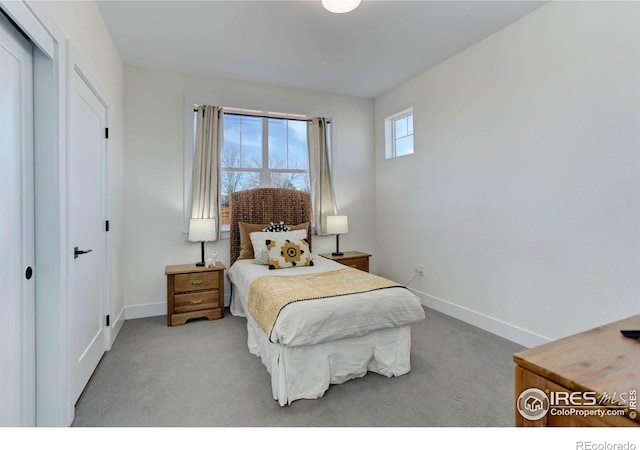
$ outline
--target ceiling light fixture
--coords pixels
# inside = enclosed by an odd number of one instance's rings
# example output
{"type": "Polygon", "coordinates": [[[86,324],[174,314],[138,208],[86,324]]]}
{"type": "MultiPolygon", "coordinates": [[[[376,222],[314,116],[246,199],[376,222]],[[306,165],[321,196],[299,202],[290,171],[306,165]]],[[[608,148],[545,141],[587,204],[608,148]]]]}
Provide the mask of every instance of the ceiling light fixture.
{"type": "Polygon", "coordinates": [[[322,0],[322,4],[325,9],[331,12],[336,13],[346,13],[352,11],[358,7],[362,0],[322,0]]]}

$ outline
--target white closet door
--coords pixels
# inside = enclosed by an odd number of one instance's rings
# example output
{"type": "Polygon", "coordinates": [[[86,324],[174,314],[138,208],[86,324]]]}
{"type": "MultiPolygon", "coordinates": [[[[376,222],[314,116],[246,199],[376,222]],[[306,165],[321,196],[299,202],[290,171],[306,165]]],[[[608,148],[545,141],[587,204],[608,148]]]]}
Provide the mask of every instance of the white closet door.
{"type": "Polygon", "coordinates": [[[34,244],[33,112],[33,87],[32,46],[0,12],[0,285],[2,289],[0,308],[0,426],[35,426],[35,325],[34,244]]]}

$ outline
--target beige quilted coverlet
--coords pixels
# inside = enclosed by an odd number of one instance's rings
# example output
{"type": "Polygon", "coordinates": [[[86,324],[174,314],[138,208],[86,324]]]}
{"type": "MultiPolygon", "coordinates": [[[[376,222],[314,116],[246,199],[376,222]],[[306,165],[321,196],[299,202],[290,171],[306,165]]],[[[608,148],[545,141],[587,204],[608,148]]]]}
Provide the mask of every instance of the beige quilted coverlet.
{"type": "Polygon", "coordinates": [[[290,303],[301,301],[318,299],[362,293],[376,290],[402,286],[390,280],[353,268],[347,268],[327,272],[288,276],[279,276],[273,275],[263,276],[257,279],[251,284],[248,299],[248,310],[256,321],[269,337],[281,310],[290,303]]]}

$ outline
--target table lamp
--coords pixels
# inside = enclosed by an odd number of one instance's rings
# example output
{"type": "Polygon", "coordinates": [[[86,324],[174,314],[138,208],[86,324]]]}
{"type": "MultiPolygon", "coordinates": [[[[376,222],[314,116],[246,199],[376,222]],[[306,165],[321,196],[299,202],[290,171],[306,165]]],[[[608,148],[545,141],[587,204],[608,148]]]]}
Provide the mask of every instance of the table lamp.
{"type": "Polygon", "coordinates": [[[326,230],[328,234],[336,234],[336,252],[332,252],[332,256],[343,256],[339,249],[339,235],[344,234],[348,232],[348,220],[347,216],[343,215],[336,215],[334,216],[327,216],[327,230],[326,230]]]}
{"type": "Polygon", "coordinates": [[[201,242],[201,261],[196,263],[196,266],[205,266],[204,246],[204,242],[216,241],[216,226],[215,219],[190,219],[189,228],[188,240],[192,242],[201,242]]]}

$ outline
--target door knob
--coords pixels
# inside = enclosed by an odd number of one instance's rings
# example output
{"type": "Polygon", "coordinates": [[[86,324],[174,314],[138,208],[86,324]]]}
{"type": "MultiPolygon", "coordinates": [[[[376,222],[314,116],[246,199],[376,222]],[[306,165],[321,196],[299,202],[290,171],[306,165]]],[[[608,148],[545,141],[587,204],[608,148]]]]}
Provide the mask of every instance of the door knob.
{"type": "Polygon", "coordinates": [[[79,250],[78,246],[74,247],[74,259],[77,259],[79,255],[80,255],[88,253],[92,251],[91,249],[87,250],[79,250]]]}

